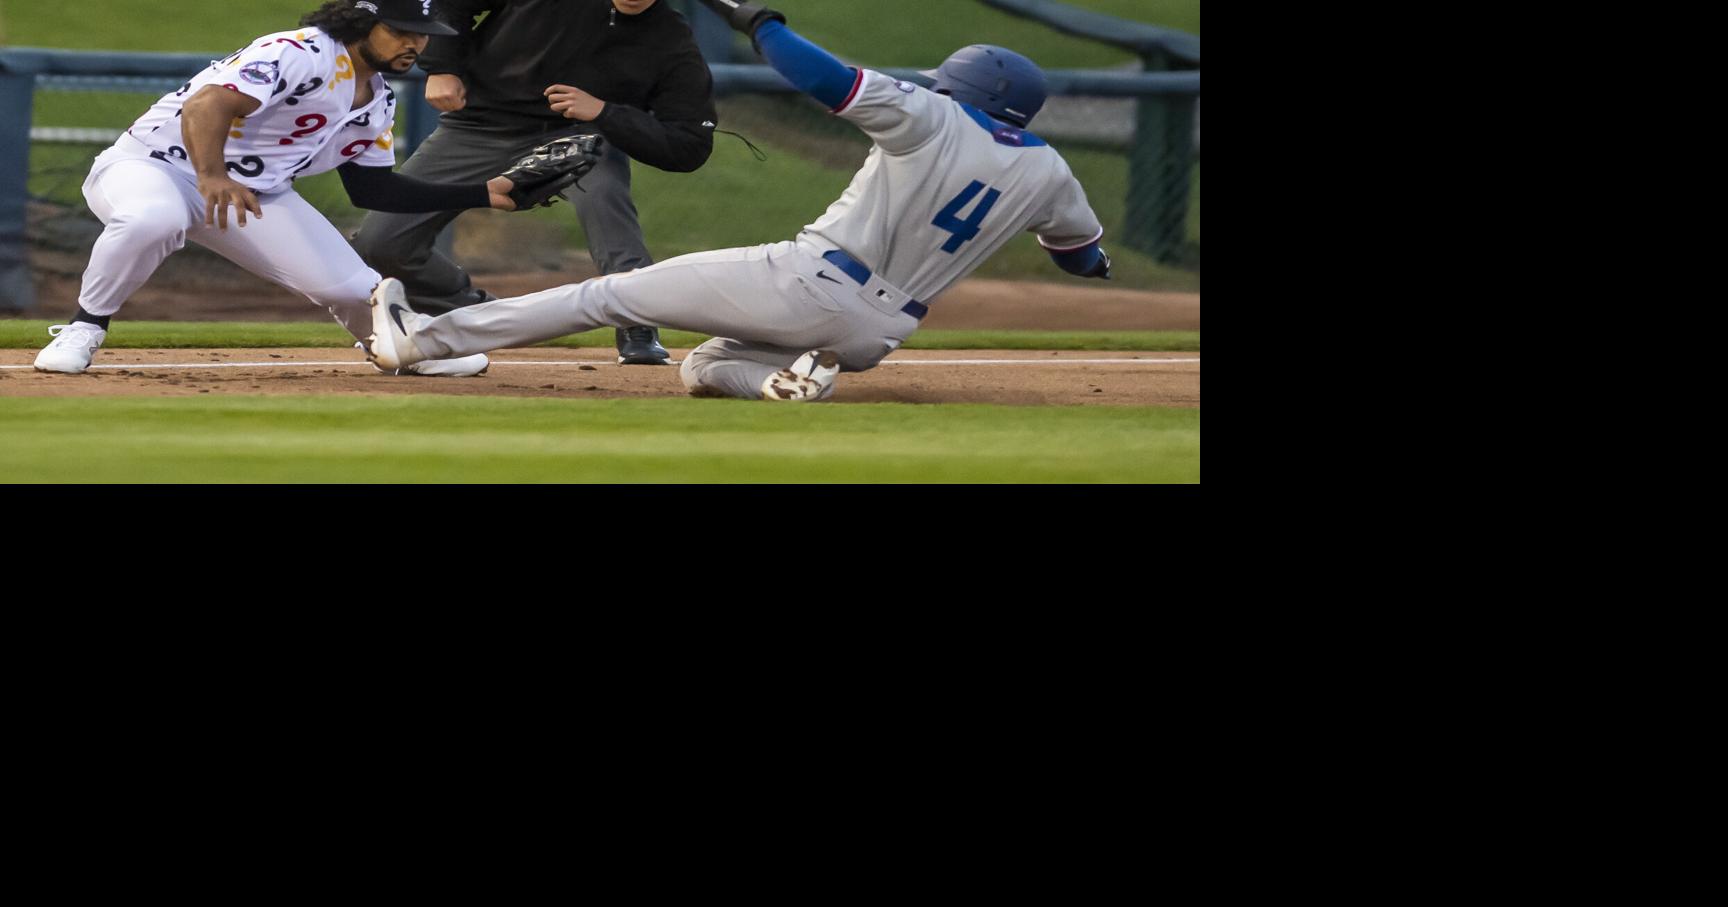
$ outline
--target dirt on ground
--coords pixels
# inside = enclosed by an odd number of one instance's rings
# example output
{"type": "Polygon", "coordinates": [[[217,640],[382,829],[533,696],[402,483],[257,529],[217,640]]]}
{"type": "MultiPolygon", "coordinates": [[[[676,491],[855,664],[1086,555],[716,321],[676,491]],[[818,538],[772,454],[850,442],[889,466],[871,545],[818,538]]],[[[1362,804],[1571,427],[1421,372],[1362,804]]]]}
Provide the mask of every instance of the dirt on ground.
{"type": "MultiPolygon", "coordinates": [[[[344,395],[425,394],[603,399],[685,396],[676,366],[619,366],[610,351],[537,348],[496,352],[486,375],[470,378],[436,378],[384,375],[365,362],[356,350],[279,348],[275,349],[102,350],[92,369],[78,376],[34,372],[34,350],[0,350],[0,396],[184,396],[234,394],[344,395]]],[[[983,403],[1022,405],[1119,405],[1200,406],[1198,353],[1122,353],[918,350],[897,352],[872,371],[841,376],[833,399],[838,402],[983,403]]],[[[679,360],[688,350],[673,350],[679,360]]]]}
{"type": "MultiPolygon", "coordinates": [[[[0,396],[188,396],[202,394],[435,394],[591,398],[641,398],[685,395],[676,367],[619,366],[611,350],[539,348],[496,352],[487,375],[464,379],[384,376],[366,363],[358,351],[337,349],[100,350],[89,373],[74,376],[38,373],[29,368],[36,350],[0,350],[0,396]]],[[[899,351],[872,371],[841,376],[834,399],[840,402],[964,402],[1027,405],[1124,405],[1199,406],[1199,354],[1158,352],[950,351],[899,351]]],[[[1157,293],[1092,286],[974,279],[962,282],[933,304],[924,328],[1081,331],[1199,330],[1199,294],[1157,293]]],[[[121,317],[131,320],[200,321],[324,321],[328,316],[298,295],[235,270],[238,277],[205,277],[189,288],[185,282],[153,281],[130,299],[121,317]]],[[[475,283],[500,296],[518,295],[594,276],[580,269],[475,276],[475,283]]],[[[39,273],[37,306],[24,317],[64,319],[76,304],[77,278],[39,273]]],[[[689,351],[672,350],[675,360],[689,351]]]]}

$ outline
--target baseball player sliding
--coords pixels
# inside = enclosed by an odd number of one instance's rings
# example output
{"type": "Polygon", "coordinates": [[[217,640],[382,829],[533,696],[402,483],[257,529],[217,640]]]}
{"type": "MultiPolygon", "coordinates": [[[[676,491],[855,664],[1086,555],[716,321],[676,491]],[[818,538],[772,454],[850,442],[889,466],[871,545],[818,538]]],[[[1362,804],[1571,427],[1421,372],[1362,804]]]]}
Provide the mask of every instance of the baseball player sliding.
{"type": "MultiPolygon", "coordinates": [[[[70,324],[49,328],[55,338],[34,360],[38,371],[83,373],[105,338],[110,319],[169,255],[191,240],[326,307],[359,340],[372,332],[367,299],[380,280],[332,225],[291,188],[295,177],[337,170],[352,201],[363,209],[408,212],[489,207],[512,211],[547,202],[598,160],[592,148],[546,148],[484,184],[435,184],[394,173],[392,134],[396,104],[382,74],[407,72],[432,34],[455,34],[437,18],[433,0],[331,0],[302,18],[302,29],[262,36],[161,99],[96,160],[82,190],[91,209],[105,224],[82,280],[78,312],[70,324]]],[[[434,358],[401,367],[405,374],[463,376],[481,374],[489,363],[484,355],[434,358]]]]}
{"type": "Polygon", "coordinates": [[[845,194],[792,241],[682,256],[639,270],[465,308],[431,319],[407,308],[401,282],[386,278],[372,296],[373,326],[368,348],[373,361],[385,368],[531,343],[598,327],[663,326],[714,334],[683,362],[681,375],[691,394],[808,402],[830,397],[837,372],[868,370],[901,345],[928,312],[928,304],[1024,229],[1034,231],[1060,267],[1079,276],[1109,278],[1111,263],[1099,245],[1103,229],[1061,155],[1026,128],[1046,100],[1046,78],[1029,59],[1001,48],[976,44],[954,53],[935,72],[932,90],[844,64],[787,28],[784,15],[753,2],[701,0],[753,40],[763,57],[787,80],[866,132],[875,145],[845,194]]]}

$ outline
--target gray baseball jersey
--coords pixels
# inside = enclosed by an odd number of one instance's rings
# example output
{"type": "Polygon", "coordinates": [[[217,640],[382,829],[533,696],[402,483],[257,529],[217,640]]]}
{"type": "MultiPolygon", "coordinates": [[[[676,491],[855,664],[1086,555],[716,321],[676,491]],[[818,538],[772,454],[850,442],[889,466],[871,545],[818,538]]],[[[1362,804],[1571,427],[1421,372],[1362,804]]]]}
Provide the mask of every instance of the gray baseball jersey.
{"type": "Polygon", "coordinates": [[[1046,247],[1057,251],[1083,246],[1099,239],[1103,231],[1081,187],[1060,155],[1035,135],[995,121],[982,111],[881,73],[860,69],[850,99],[834,112],[870,134],[876,145],[844,194],[800,236],[842,249],[913,299],[929,302],[971,271],[1015,236],[1030,228],[1046,247]]]}
{"type": "Polygon", "coordinates": [[[761,395],[763,380],[808,350],[833,350],[845,372],[870,369],[918,329],[922,301],[933,300],[1017,234],[1030,229],[1053,252],[1084,247],[1103,233],[1081,187],[1059,155],[1035,135],[1009,126],[950,98],[872,71],[859,70],[850,96],[837,113],[863,128],[876,142],[865,164],[841,198],[793,241],[680,256],[647,268],[459,309],[435,318],[408,314],[403,327],[419,350],[431,357],[450,357],[537,342],[603,326],[661,326],[713,334],[683,362],[682,377],[691,390],[749,398],[761,395]],[[867,271],[838,266],[830,255],[838,249],[867,271]]]}

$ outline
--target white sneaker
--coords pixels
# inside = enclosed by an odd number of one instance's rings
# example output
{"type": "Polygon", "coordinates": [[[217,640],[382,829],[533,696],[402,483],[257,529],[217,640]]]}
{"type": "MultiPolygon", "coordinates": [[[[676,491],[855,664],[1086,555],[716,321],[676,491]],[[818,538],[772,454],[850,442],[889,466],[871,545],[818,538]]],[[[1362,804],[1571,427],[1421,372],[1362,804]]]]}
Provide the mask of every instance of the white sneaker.
{"type": "Polygon", "coordinates": [[[407,306],[404,285],[395,278],[384,278],[369,297],[372,310],[373,332],[365,341],[369,360],[386,372],[398,372],[427,358],[412,342],[411,333],[414,320],[418,316],[407,306]]]}
{"type": "Polygon", "coordinates": [[[75,322],[71,324],[50,326],[49,332],[55,339],[39,353],[34,362],[35,370],[73,374],[84,373],[91,363],[94,352],[99,349],[106,337],[105,329],[86,322],[75,322]]]}
{"type": "Polygon", "coordinates": [[[769,376],[762,384],[762,396],[764,400],[796,402],[824,400],[833,393],[834,380],[839,371],[838,357],[833,351],[815,350],[803,354],[792,365],[769,376]]]}
{"type": "Polygon", "coordinates": [[[449,359],[426,360],[395,370],[395,375],[413,375],[435,377],[469,377],[483,375],[489,367],[489,358],[484,354],[476,354],[471,356],[449,359]]]}
{"type": "MultiPolygon", "coordinates": [[[[484,375],[489,367],[489,358],[484,354],[476,354],[472,356],[441,360],[426,360],[401,369],[384,369],[375,362],[371,362],[377,372],[394,376],[413,375],[437,377],[467,377],[484,375]]],[[[364,353],[366,349],[366,343],[356,342],[353,346],[364,353]]]]}

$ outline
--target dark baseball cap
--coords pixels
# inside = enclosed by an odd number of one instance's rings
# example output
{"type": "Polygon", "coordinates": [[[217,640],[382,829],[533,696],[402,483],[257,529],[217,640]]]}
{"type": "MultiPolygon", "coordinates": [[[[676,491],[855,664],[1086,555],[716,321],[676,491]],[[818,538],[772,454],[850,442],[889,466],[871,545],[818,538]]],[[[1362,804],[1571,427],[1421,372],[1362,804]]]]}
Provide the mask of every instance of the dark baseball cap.
{"type": "Polygon", "coordinates": [[[456,30],[436,17],[438,12],[434,0],[355,0],[353,6],[357,9],[371,12],[382,22],[403,31],[421,34],[447,36],[459,34],[456,30]]]}

